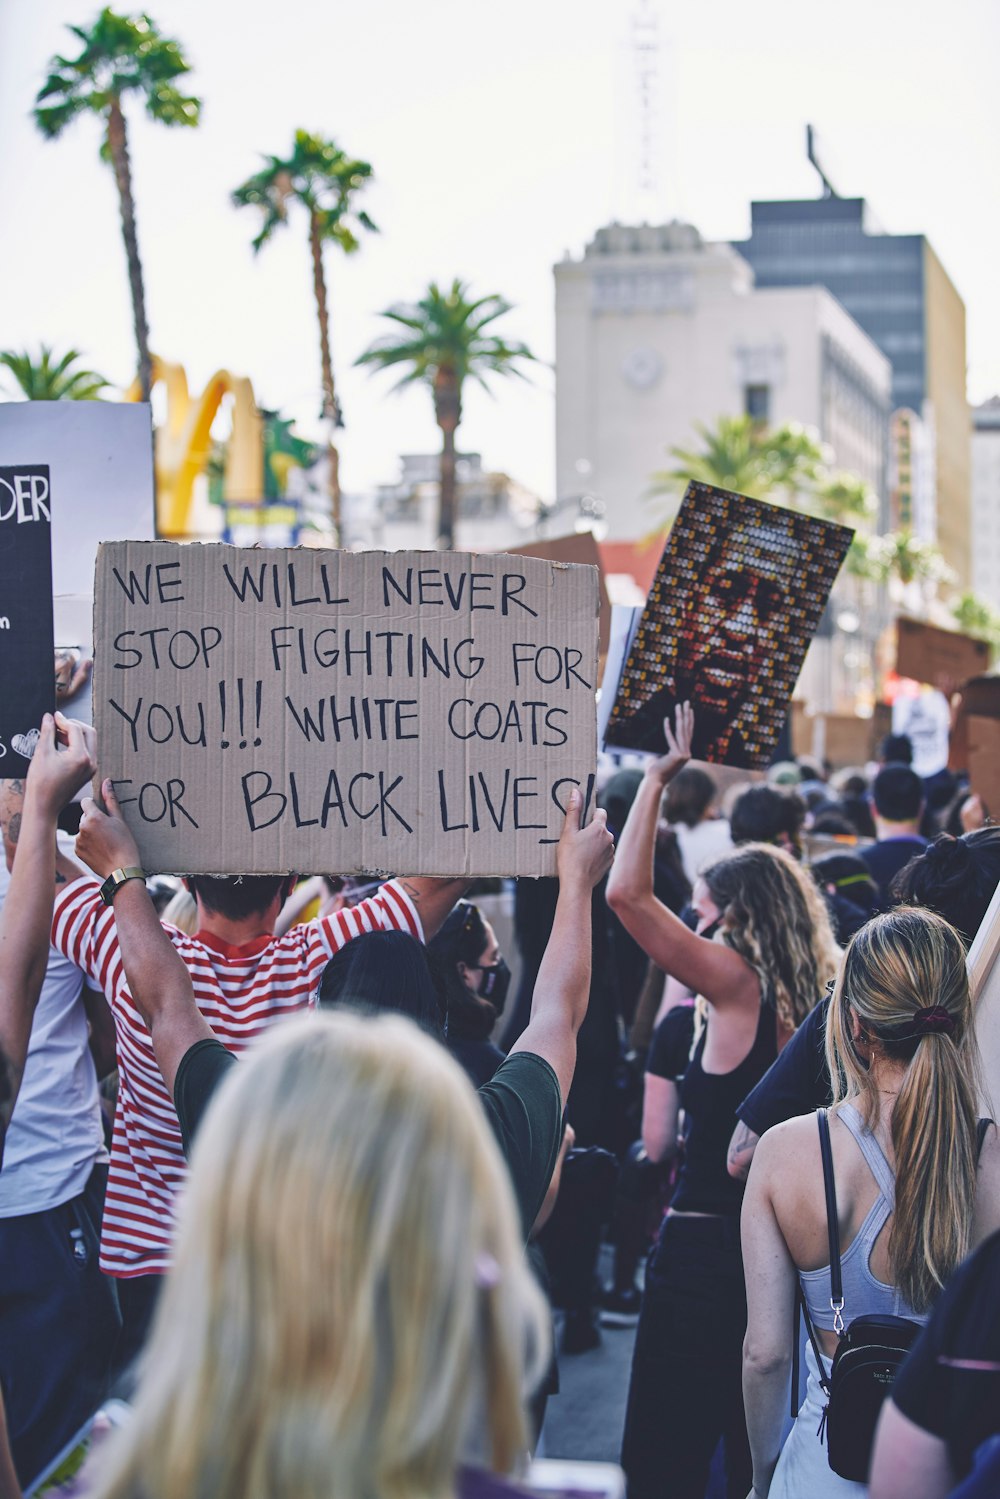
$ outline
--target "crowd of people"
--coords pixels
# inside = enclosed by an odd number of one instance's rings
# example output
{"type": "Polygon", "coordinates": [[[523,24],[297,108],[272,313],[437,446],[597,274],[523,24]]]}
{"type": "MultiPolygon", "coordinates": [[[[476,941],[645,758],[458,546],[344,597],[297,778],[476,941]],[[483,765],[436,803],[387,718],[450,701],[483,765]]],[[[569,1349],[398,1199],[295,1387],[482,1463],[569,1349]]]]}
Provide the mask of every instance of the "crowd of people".
{"type": "Polygon", "coordinates": [[[638,769],[607,767],[592,817],[573,793],[552,878],[517,882],[512,954],[467,881],[403,875],[369,887],[344,877],[198,876],[172,883],[145,870],[110,783],[79,799],[101,768],[93,730],[58,713],[45,719],[27,780],[0,783],[6,861],[0,946],[0,1499],[14,1499],[53,1469],[91,1499],[319,1499],[499,1499],[518,1490],[558,1386],[558,1360],[596,1346],[606,1320],[637,1320],[621,1455],[629,1498],[936,1499],[1000,1492],[1000,1136],[985,1109],[965,957],[1000,882],[1000,834],[972,789],[949,775],[921,781],[903,738],[886,741],[875,765],[833,775],[812,759],[779,763],[763,781],[726,790],[690,759],[696,719],[685,703],[665,727],[667,753],[638,769]],[[865,1377],[844,1353],[902,1338],[876,1433],[855,1415],[865,1377]]]}

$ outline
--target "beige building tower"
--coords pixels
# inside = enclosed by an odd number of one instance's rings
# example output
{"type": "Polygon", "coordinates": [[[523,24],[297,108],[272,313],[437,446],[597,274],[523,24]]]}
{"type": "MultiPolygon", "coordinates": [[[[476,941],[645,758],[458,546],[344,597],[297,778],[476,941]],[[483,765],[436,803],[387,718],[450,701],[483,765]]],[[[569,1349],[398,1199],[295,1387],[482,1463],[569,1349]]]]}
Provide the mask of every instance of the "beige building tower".
{"type": "Polygon", "coordinates": [[[885,496],[891,385],[890,361],[823,287],[756,288],[750,264],[729,244],[704,242],[693,226],[676,223],[660,226],[609,226],[598,231],[580,259],[567,258],[555,267],[557,496],[561,502],[592,495],[603,502],[610,538],[639,539],[661,523],[670,501],[649,499],[652,474],[671,466],[668,448],[698,446],[697,424],[746,413],[772,425],[795,421],[813,429],[830,445],[835,466],[855,471],[885,496]]]}

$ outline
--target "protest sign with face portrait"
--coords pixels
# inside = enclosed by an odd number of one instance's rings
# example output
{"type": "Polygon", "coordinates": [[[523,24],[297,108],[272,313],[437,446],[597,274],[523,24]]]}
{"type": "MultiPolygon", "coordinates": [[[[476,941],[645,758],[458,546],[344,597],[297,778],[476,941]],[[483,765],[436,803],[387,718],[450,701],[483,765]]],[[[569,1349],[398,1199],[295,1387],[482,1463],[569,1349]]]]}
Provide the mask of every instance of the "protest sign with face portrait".
{"type": "Polygon", "coordinates": [[[605,738],[608,745],[664,753],[663,721],[681,701],[691,701],[696,717],[695,758],[754,770],[766,766],[775,747],[801,666],[854,533],[849,529],[701,483],[691,483],[675,521],[623,670],[605,738]]]}

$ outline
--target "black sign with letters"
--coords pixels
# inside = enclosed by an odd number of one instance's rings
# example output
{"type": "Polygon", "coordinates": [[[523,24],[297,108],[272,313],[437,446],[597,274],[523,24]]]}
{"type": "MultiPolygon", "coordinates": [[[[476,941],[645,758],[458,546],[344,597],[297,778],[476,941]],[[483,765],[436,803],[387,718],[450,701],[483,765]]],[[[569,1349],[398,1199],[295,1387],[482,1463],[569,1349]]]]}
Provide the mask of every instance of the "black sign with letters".
{"type": "Polygon", "coordinates": [[[55,699],[54,670],[53,592],[51,554],[50,476],[48,465],[0,466],[0,779],[24,777],[37,742],[43,714],[53,711],[55,699]]]}

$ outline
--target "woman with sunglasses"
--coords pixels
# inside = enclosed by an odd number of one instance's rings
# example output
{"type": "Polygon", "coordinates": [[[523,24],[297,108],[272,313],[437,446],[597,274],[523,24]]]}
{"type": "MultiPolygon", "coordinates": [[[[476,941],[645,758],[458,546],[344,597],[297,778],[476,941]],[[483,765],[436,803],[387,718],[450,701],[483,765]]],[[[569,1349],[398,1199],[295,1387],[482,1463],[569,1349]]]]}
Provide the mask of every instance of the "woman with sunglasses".
{"type": "Polygon", "coordinates": [[[428,947],[428,951],[439,972],[445,995],[445,1038],[450,1051],[477,1087],[489,1082],[504,1059],[504,1053],[489,1039],[504,1008],[511,979],[510,970],[502,955],[495,930],[476,905],[463,900],[458,902],[428,947]]]}

